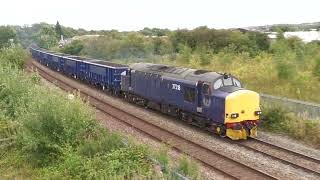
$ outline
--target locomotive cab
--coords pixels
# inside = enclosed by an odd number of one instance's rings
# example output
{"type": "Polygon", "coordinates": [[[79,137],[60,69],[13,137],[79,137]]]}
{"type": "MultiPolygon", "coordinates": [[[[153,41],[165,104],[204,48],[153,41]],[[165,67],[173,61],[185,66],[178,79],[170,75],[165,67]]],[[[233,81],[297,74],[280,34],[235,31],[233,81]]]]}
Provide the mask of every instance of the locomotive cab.
{"type": "MultiPolygon", "coordinates": [[[[234,140],[241,139],[246,139],[249,135],[249,137],[253,137],[257,136],[257,125],[261,112],[259,104],[259,94],[253,91],[247,90],[242,88],[240,81],[234,77],[224,74],[222,77],[215,80],[209,91],[211,91],[211,98],[212,102],[209,108],[209,114],[216,122],[221,122],[222,126],[215,126],[214,128],[216,132],[224,136],[226,136],[234,140]]],[[[207,92],[207,87],[203,86],[203,92],[207,92]]],[[[203,95],[203,103],[207,99],[205,95],[203,95]]]]}

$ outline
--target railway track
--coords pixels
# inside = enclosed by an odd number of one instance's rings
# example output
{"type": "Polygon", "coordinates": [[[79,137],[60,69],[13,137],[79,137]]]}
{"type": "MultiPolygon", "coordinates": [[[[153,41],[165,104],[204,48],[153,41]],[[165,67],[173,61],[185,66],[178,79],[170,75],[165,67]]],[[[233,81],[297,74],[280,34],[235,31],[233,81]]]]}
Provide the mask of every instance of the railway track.
{"type": "Polygon", "coordinates": [[[250,139],[246,141],[240,142],[233,142],[241,146],[251,150],[256,151],[264,155],[268,156],[285,164],[287,164],[296,168],[301,169],[309,173],[312,173],[320,177],[320,160],[300,153],[290,150],[274,144],[264,141],[263,140],[254,138],[255,139],[250,139]]]}
{"type": "MultiPolygon", "coordinates": [[[[121,121],[128,125],[133,127],[138,130],[157,140],[168,144],[174,148],[179,151],[187,154],[203,163],[205,165],[221,173],[226,177],[232,179],[278,179],[272,175],[262,171],[249,166],[240,162],[236,161],[229,157],[223,155],[212,150],[197,143],[187,139],[165,129],[148,122],[137,116],[133,114],[127,113],[124,109],[120,107],[116,107],[102,100],[100,97],[93,93],[80,89],[81,96],[88,100],[93,106],[104,113],[121,121]]],[[[40,75],[44,78],[60,87],[62,89],[71,92],[79,89],[74,87],[52,74],[57,72],[48,73],[53,70],[51,70],[41,65],[36,62],[32,62],[32,66],[36,67],[40,75]]]]}

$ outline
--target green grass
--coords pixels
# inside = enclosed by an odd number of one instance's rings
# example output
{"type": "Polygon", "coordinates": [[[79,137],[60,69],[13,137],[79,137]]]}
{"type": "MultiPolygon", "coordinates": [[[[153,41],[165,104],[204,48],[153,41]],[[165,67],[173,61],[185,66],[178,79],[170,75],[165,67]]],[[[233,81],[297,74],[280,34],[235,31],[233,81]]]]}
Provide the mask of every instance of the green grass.
{"type": "Polygon", "coordinates": [[[263,114],[262,118],[261,125],[262,130],[273,132],[280,134],[289,135],[289,136],[302,141],[306,144],[308,144],[320,150],[320,120],[310,120],[296,117],[294,114],[288,112],[282,108],[278,107],[263,106],[263,114]]]}

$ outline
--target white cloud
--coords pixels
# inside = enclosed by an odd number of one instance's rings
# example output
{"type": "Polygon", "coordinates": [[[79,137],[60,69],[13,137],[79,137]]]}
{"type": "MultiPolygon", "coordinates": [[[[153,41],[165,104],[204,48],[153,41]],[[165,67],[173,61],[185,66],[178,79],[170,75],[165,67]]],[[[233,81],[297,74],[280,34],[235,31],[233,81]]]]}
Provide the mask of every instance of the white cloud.
{"type": "Polygon", "coordinates": [[[178,28],[192,28],[203,25],[216,28],[242,27],[253,25],[259,25],[279,23],[296,23],[320,21],[320,12],[318,8],[320,4],[319,0],[303,0],[289,1],[267,0],[166,0],[67,0],[30,0],[26,1],[10,0],[1,3],[0,12],[0,24],[16,24],[20,25],[41,22],[55,23],[58,19],[64,25],[78,28],[95,29],[139,30],[145,27],[155,27],[175,29],[178,28]]]}

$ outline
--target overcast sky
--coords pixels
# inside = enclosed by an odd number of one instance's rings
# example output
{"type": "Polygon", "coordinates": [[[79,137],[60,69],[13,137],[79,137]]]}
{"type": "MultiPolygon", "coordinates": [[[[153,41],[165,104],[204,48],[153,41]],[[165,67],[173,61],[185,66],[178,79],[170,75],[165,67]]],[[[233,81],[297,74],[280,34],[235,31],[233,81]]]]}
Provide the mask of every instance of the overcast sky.
{"type": "Polygon", "coordinates": [[[1,2],[0,11],[0,25],[20,25],[44,22],[55,24],[58,19],[61,25],[77,28],[93,29],[98,30],[104,29],[131,30],[139,30],[145,27],[151,27],[175,29],[180,28],[186,28],[191,29],[196,27],[205,25],[212,28],[222,28],[241,27],[270,24],[285,23],[294,23],[313,22],[320,21],[320,0],[19,0],[5,0],[1,2]]]}

